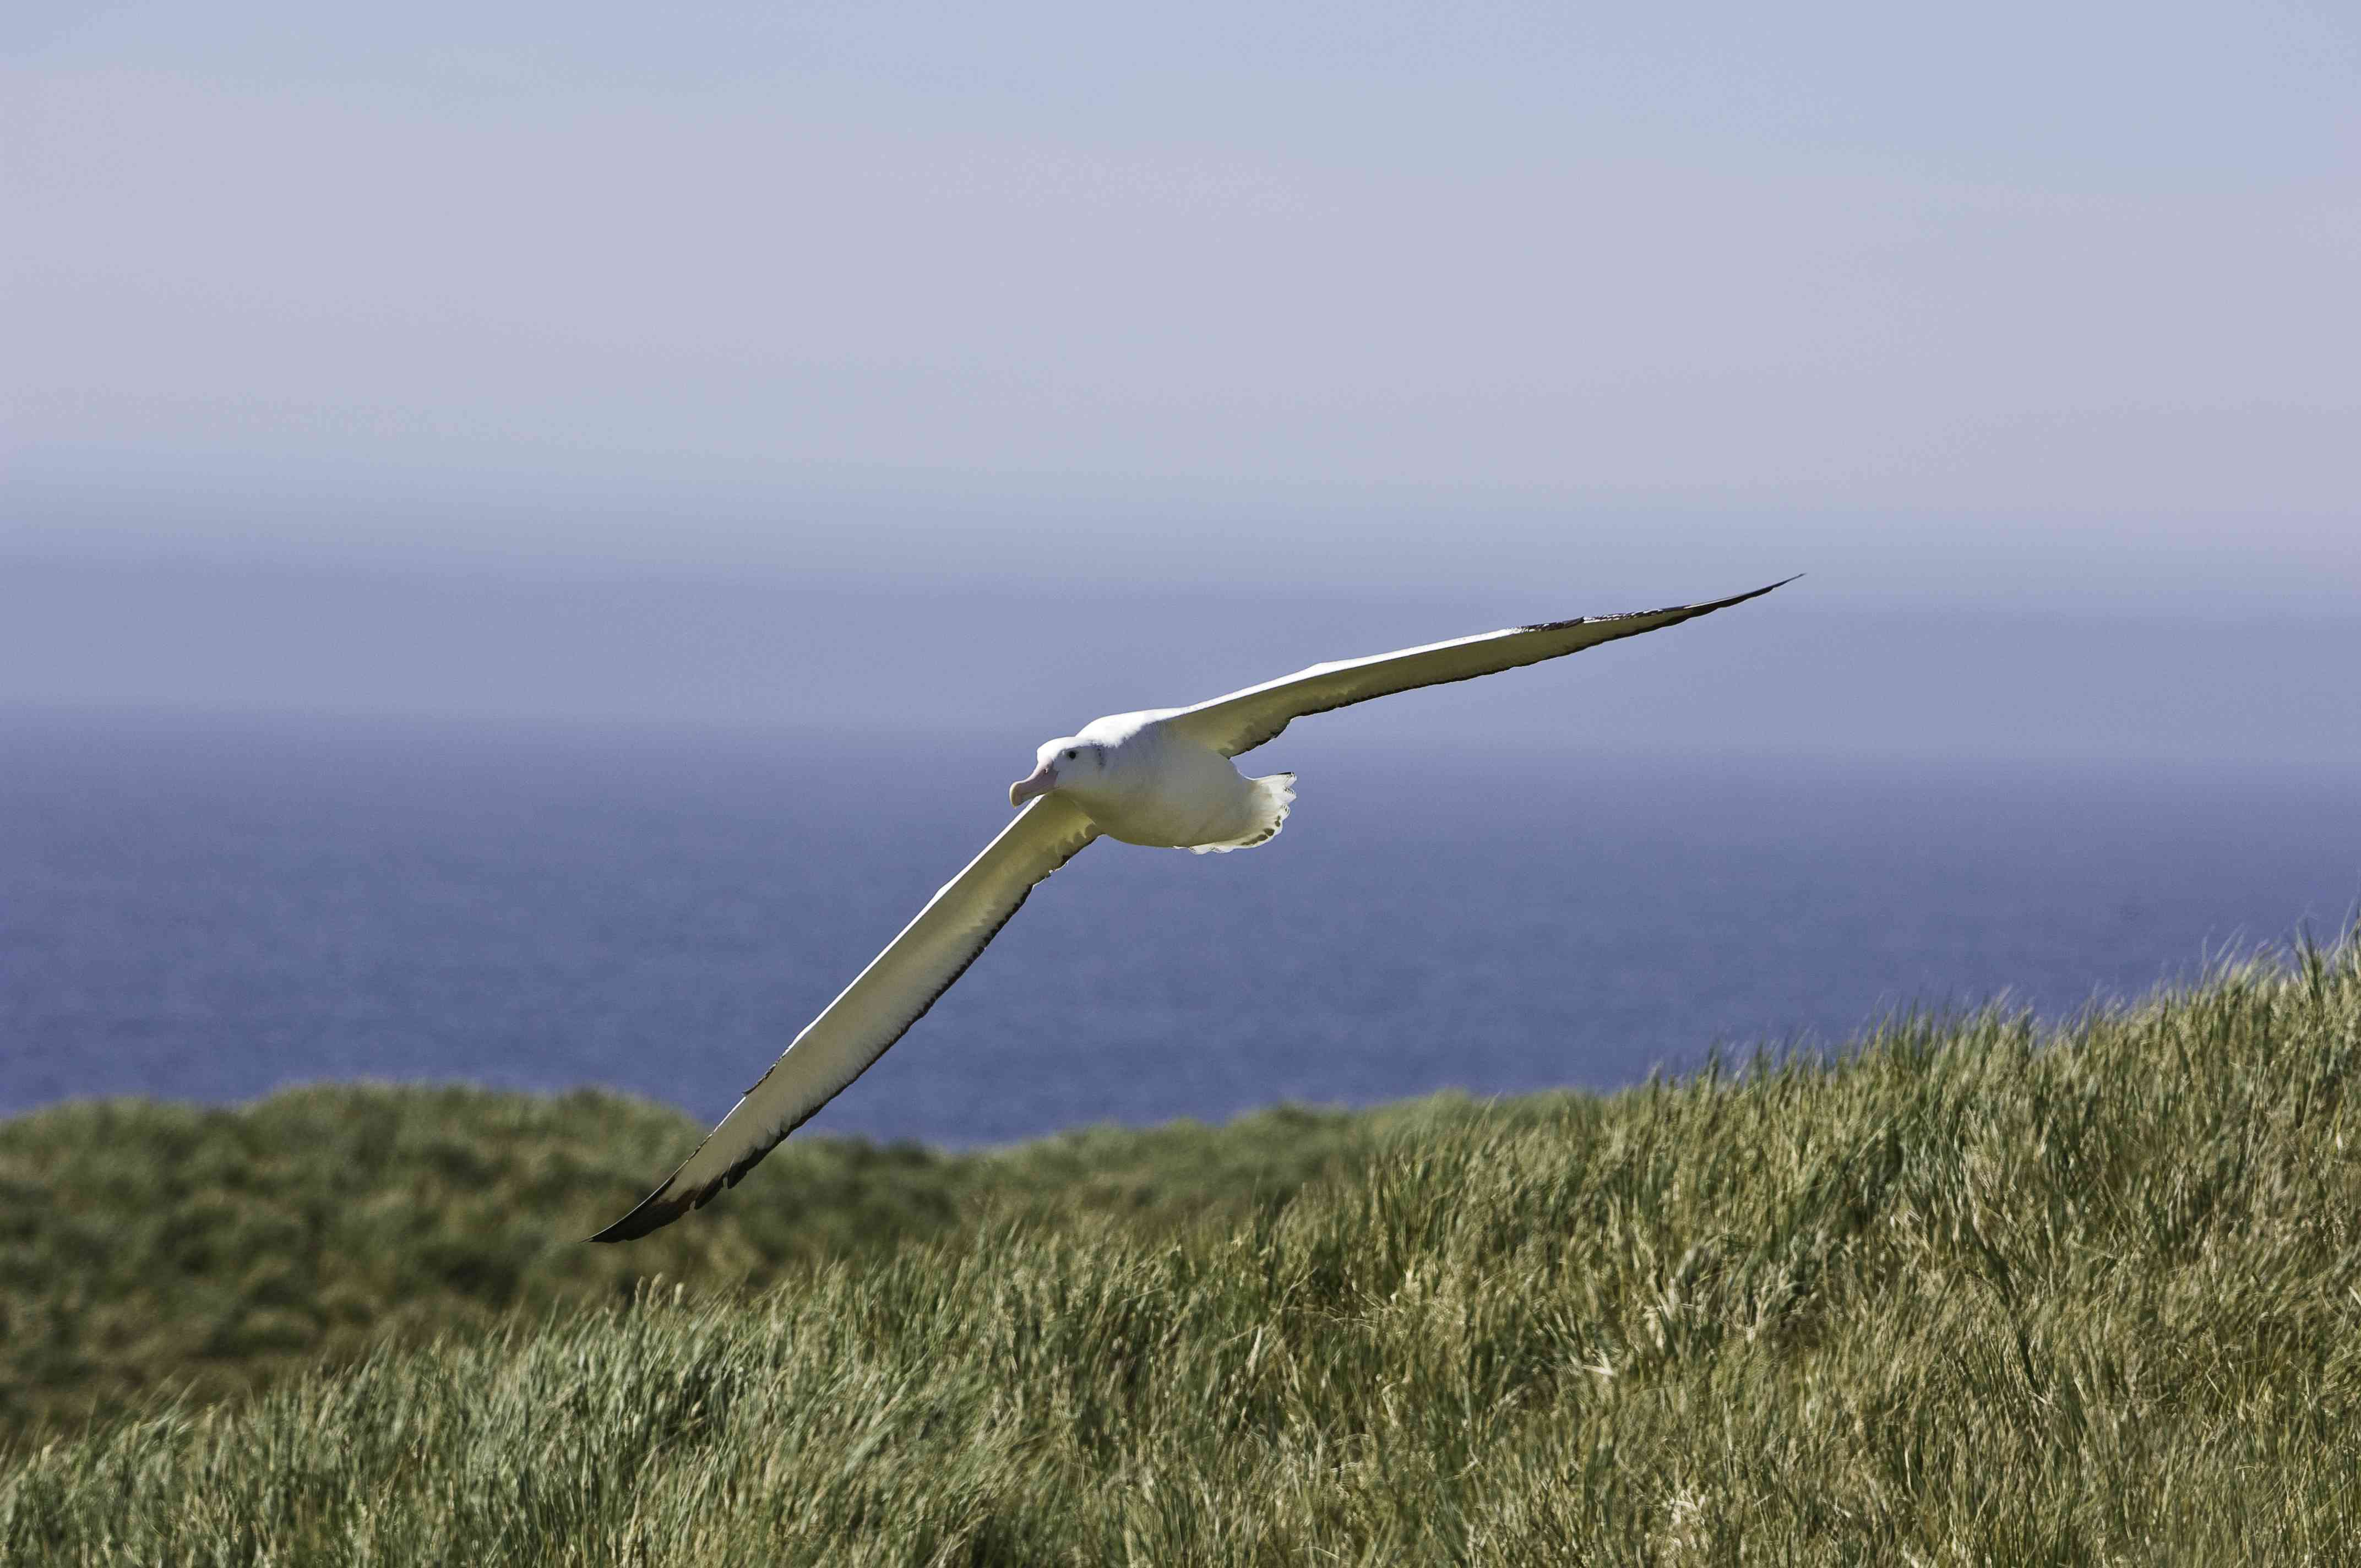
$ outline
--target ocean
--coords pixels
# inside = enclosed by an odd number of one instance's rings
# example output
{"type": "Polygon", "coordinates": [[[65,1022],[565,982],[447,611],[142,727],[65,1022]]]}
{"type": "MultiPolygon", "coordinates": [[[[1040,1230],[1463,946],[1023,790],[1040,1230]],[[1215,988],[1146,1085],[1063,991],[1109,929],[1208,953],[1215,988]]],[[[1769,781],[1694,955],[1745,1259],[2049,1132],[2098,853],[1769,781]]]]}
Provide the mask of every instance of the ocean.
{"type": "MultiPolygon", "coordinates": [[[[2345,928],[2361,895],[2361,778],[2323,766],[1515,751],[1475,755],[1290,734],[1247,762],[1301,774],[1298,807],[1280,838],[1248,853],[1199,857],[1102,842],[1051,880],[928,1017],[814,1124],[815,1129],[960,1146],[1090,1124],[1222,1118],[1279,1100],[1353,1106],[1447,1089],[1488,1096],[1564,1086],[1607,1090],[1723,1054],[1839,1047],[1896,1009],[1968,1007],[2001,995],[2051,1018],[2195,973],[2209,957],[2345,928]]],[[[228,1103],[313,1080],[456,1080],[544,1091],[601,1084],[714,1117],[1000,824],[1036,737],[901,738],[843,729],[787,733],[21,710],[0,713],[0,1113],[84,1096],[137,1094],[228,1103]]]]}

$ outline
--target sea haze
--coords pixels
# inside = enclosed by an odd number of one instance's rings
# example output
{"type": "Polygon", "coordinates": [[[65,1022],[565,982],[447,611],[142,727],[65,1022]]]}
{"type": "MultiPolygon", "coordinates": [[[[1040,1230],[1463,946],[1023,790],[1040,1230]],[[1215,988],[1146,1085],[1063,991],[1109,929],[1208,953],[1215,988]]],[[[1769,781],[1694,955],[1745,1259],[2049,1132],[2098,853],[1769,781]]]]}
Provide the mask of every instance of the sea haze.
{"type": "MultiPolygon", "coordinates": [[[[1605,1089],[1697,1065],[1710,1049],[1840,1044],[1887,1011],[2011,997],[2053,1016],[2191,972],[2211,952],[2341,929],[2361,893],[2361,821],[2351,772],[2277,764],[2079,764],[1468,752],[1428,754],[1293,733],[1247,761],[1301,773],[1300,804],[1281,839],[1256,851],[1212,858],[1101,844],[1052,880],[910,1036],[815,1123],[829,1131],[969,1145],[1093,1122],[1217,1118],[1279,1100],[1359,1104],[1452,1087],[1492,1095],[1566,1085],[1605,1089]]],[[[314,1079],[455,1080],[541,1091],[598,1083],[716,1116],[1007,816],[1001,792],[1029,762],[1031,737],[954,737],[925,747],[845,730],[759,737],[703,731],[555,730],[388,719],[220,718],[16,711],[0,719],[0,1111],[104,1093],[233,1102],[314,1079]]]]}

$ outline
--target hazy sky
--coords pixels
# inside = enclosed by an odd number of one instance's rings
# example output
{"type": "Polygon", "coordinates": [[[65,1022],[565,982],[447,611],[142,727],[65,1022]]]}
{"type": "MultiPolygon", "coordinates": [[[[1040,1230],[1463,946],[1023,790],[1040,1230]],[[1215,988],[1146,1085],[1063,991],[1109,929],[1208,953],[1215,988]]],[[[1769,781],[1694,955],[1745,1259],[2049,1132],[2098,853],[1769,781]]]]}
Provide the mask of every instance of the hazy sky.
{"type": "MultiPolygon", "coordinates": [[[[1224,623],[1273,612],[1269,591],[1448,611],[1608,609],[1735,589],[1804,567],[1815,602],[1876,613],[1917,602],[2012,616],[2058,603],[2149,614],[2156,637],[2192,605],[2350,623],[2361,595],[2361,27],[2348,5],[2264,3],[1897,5],[790,6],[60,5],[18,0],[0,18],[0,199],[5,209],[0,564],[21,609],[4,698],[288,701],[287,652],[224,655],[186,600],[214,592],[234,630],[315,620],[330,554],[351,571],[616,570],[771,574],[785,592],[829,594],[821,575],[966,574],[1225,587],[1224,623]],[[226,587],[225,559],[283,565],[226,587]]],[[[384,669],[337,662],[332,638],[296,682],[318,702],[384,669]]],[[[500,685],[453,674],[386,703],[453,707],[500,685]]],[[[737,612],[675,608],[670,649],[737,612]]]]}

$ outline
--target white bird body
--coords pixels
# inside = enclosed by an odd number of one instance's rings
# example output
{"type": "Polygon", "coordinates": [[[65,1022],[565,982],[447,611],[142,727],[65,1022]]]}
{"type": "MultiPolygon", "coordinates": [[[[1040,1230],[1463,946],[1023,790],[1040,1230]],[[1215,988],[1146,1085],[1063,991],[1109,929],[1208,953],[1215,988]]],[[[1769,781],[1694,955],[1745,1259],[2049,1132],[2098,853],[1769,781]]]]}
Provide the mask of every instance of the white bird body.
{"type": "MultiPolygon", "coordinates": [[[[1275,835],[1292,798],[1292,773],[1249,779],[1218,749],[1173,727],[1169,720],[1180,710],[1164,708],[1101,718],[1067,739],[1047,742],[1038,753],[1037,775],[1084,809],[1105,836],[1135,845],[1217,853],[1258,843],[1275,835]]],[[[1026,798],[1027,780],[1012,787],[1012,805],[1026,798]]]]}
{"type": "Polygon", "coordinates": [[[1659,610],[1523,626],[1357,659],[1324,663],[1188,707],[1152,709],[1106,717],[1038,749],[1036,771],[1009,790],[1017,817],[816,1017],[676,1171],[622,1219],[591,1239],[613,1242],[642,1235],[711,1201],[879,1058],[971,964],[1038,883],[1100,835],[1137,845],[1217,853],[1263,843],[1278,833],[1294,800],[1292,773],[1246,777],[1230,759],[1276,738],[1293,718],[1410,689],[1492,674],[1672,625],[1761,596],[1782,583],[1726,599],[1659,610]]]}

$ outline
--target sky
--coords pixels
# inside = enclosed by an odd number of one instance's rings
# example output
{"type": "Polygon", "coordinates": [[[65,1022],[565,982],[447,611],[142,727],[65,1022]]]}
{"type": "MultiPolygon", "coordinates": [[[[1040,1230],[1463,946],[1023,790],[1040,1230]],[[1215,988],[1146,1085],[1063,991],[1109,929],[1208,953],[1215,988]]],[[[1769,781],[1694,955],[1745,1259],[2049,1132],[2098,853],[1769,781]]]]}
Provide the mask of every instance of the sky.
{"type": "MultiPolygon", "coordinates": [[[[1796,571],[1788,645],[1714,684],[1717,731],[1779,743],[1768,693],[1817,682],[1824,742],[1969,699],[1951,743],[2169,750],[2192,734],[2361,756],[2361,718],[2336,671],[2361,632],[2361,21],[2332,4],[1873,5],[845,6],[61,5],[28,0],[0,19],[0,701],[831,721],[881,707],[1011,723],[1032,709],[970,672],[1048,667],[1032,689],[1082,702],[1111,669],[1220,681],[1513,620],[1719,596],[1796,571]]],[[[1933,745],[1939,721],[1878,732],[1933,745]]]]}

